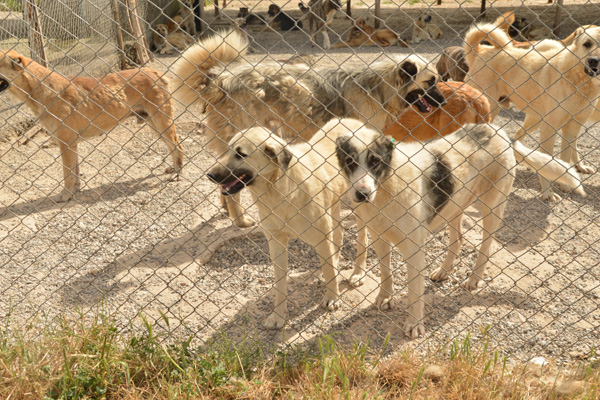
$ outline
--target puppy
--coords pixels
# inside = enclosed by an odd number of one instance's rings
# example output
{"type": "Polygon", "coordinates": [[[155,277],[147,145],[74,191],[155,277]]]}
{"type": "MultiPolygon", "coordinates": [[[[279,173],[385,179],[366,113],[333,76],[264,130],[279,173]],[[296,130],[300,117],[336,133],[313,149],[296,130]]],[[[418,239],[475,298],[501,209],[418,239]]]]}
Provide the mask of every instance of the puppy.
{"type": "Polygon", "coordinates": [[[411,43],[416,44],[428,39],[436,40],[442,38],[443,35],[441,29],[435,24],[431,23],[432,19],[431,13],[427,11],[421,15],[419,17],[415,22],[413,28],[411,43]]]}
{"type": "MultiPolygon", "coordinates": [[[[471,28],[465,38],[465,50],[467,63],[470,67],[467,83],[484,92],[490,103],[493,117],[498,112],[499,107],[511,103],[526,114],[524,125],[515,136],[517,140],[529,131],[540,128],[540,146],[547,154],[552,154],[555,140],[559,131],[563,135],[561,158],[571,164],[575,164],[579,172],[590,173],[594,170],[582,162],[577,149],[577,143],[583,122],[589,119],[595,110],[595,105],[600,94],[600,27],[578,28],[570,44],[561,46],[551,46],[547,51],[536,51],[516,47],[508,35],[493,24],[480,24],[471,28]]],[[[554,193],[549,182],[540,176],[543,200],[558,201],[561,197],[554,193]]]]}
{"type": "Polygon", "coordinates": [[[258,208],[260,223],[267,237],[275,278],[275,310],[265,322],[266,328],[277,329],[284,325],[287,314],[287,291],[288,245],[290,238],[299,238],[315,248],[321,262],[327,290],[322,305],[329,310],[337,309],[339,293],[337,281],[337,271],[342,240],[342,229],[340,223],[340,197],[347,189],[347,181],[341,175],[335,162],[335,141],[337,137],[357,129],[365,124],[355,120],[332,120],[307,143],[287,145],[285,141],[264,128],[255,127],[237,134],[231,139],[228,148],[220,158],[216,166],[210,169],[207,177],[221,186],[222,191],[230,194],[248,188],[258,208]]]}
{"type": "Polygon", "coordinates": [[[281,31],[300,30],[303,26],[302,21],[297,20],[293,18],[281,10],[279,6],[275,4],[271,4],[268,9],[268,15],[272,18],[269,22],[269,27],[277,31],[277,30],[281,31]]]}
{"type": "Polygon", "coordinates": [[[179,15],[182,19],[181,27],[191,36],[196,36],[197,32],[196,28],[194,10],[194,4],[195,0],[180,0],[181,7],[180,8],[179,15]]]}
{"type": "Polygon", "coordinates": [[[184,155],[175,130],[174,120],[174,106],[168,88],[168,81],[165,75],[149,68],[122,71],[98,78],[84,77],[69,78],[42,66],[29,58],[10,50],[0,52],[0,91],[7,91],[17,100],[25,103],[39,120],[41,124],[58,142],[62,158],[65,187],[56,200],[62,202],[69,200],[80,187],[79,165],[77,151],[77,146],[81,138],[88,138],[106,134],[128,117],[137,117],[138,122],[147,122],[159,135],[168,148],[175,167],[167,169],[168,173],[178,173],[182,167],[184,155]]]}
{"type": "Polygon", "coordinates": [[[318,33],[321,32],[324,40],[323,48],[328,50],[331,46],[328,34],[329,25],[333,22],[333,18],[336,12],[341,8],[341,4],[339,0],[310,0],[306,8],[303,3],[299,3],[299,7],[304,13],[308,13],[308,17],[311,40],[313,47],[317,44],[315,38],[318,33]]]}
{"type": "Polygon", "coordinates": [[[436,67],[443,81],[447,81],[450,79],[461,82],[464,81],[469,68],[465,59],[465,52],[463,48],[459,46],[452,46],[444,49],[436,65],[436,67]]]}
{"type": "Polygon", "coordinates": [[[479,91],[474,89],[462,82],[441,82],[436,84],[446,99],[445,105],[425,114],[421,113],[422,109],[414,105],[401,114],[396,122],[390,125],[384,130],[384,134],[393,138],[397,141],[424,141],[451,134],[467,124],[481,124],[490,122],[490,106],[486,97],[479,91]]]}
{"type": "Polygon", "coordinates": [[[372,46],[385,47],[396,45],[403,47],[408,47],[407,43],[402,40],[396,33],[389,29],[385,28],[377,29],[372,26],[368,25],[365,19],[361,18],[355,21],[355,27],[351,29],[347,41],[336,43],[332,48],[342,48],[347,46],[352,47],[368,47],[372,46]]]}
{"type": "MultiPolygon", "coordinates": [[[[205,39],[188,50],[173,66],[173,96],[188,108],[195,104],[201,104],[206,115],[204,122],[207,128],[205,132],[211,150],[221,155],[226,149],[226,145],[239,130],[258,125],[276,130],[284,137],[290,139],[308,139],[332,118],[352,117],[366,122],[381,131],[409,106],[417,103],[434,108],[444,104],[445,100],[436,84],[439,79],[437,72],[429,62],[417,55],[401,56],[387,55],[380,60],[369,64],[346,65],[342,68],[332,68],[328,66],[309,66],[303,63],[295,64],[284,64],[273,62],[263,62],[253,65],[243,61],[237,62],[247,48],[247,41],[235,32],[205,39]]],[[[236,196],[222,198],[235,224],[239,226],[249,226],[254,222],[243,212],[236,196]]]]}
{"type": "MultiPolygon", "coordinates": [[[[492,236],[499,227],[515,175],[516,159],[524,162],[550,179],[557,179],[582,193],[578,174],[564,163],[540,152],[532,151],[517,141],[512,143],[504,132],[488,125],[473,125],[436,141],[426,143],[395,143],[379,133],[365,127],[349,134],[343,134],[336,139],[337,156],[341,172],[349,181],[352,200],[357,204],[355,208],[360,237],[358,243],[366,244],[366,227],[376,235],[374,246],[381,270],[381,286],[375,305],[385,310],[392,307],[393,281],[390,264],[392,244],[397,247],[407,263],[408,315],[405,325],[406,334],[414,338],[424,334],[424,289],[425,259],[423,250],[428,234],[447,224],[450,228],[449,248],[442,266],[431,274],[431,279],[437,281],[445,279],[451,271],[462,242],[461,219],[465,209],[477,199],[481,204],[483,239],[473,273],[465,284],[466,289],[473,290],[480,286],[493,241],[492,236]]],[[[366,251],[359,246],[357,262],[350,282],[358,287],[365,279],[366,251]]]]}

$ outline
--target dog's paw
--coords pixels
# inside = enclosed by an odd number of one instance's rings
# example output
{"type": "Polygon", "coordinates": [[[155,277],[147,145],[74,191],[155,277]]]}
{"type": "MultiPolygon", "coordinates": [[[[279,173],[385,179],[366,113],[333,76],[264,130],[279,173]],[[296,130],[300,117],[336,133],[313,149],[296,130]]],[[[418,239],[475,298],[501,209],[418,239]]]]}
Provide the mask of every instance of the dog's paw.
{"type": "Polygon", "coordinates": [[[375,301],[375,305],[382,311],[391,310],[393,307],[392,297],[388,295],[384,295],[380,293],[377,297],[375,301]]]}
{"type": "Polygon", "coordinates": [[[417,339],[425,334],[425,329],[423,324],[417,321],[414,318],[410,317],[406,321],[404,329],[405,334],[413,339],[417,339]]]}
{"type": "Polygon", "coordinates": [[[165,174],[170,175],[174,175],[168,180],[173,181],[178,181],[180,180],[181,172],[181,168],[169,167],[168,166],[165,170],[165,174]]]}
{"type": "Polygon", "coordinates": [[[241,228],[246,228],[254,226],[256,222],[253,218],[247,215],[242,215],[239,217],[234,221],[233,221],[235,225],[241,228]]]}
{"type": "Polygon", "coordinates": [[[448,271],[441,267],[439,267],[430,274],[430,279],[433,281],[437,282],[442,281],[448,278],[448,271]]]}
{"type": "Polygon", "coordinates": [[[349,282],[351,286],[356,287],[363,285],[365,280],[366,275],[363,271],[358,273],[353,273],[350,278],[349,282]]]}
{"type": "Polygon", "coordinates": [[[323,299],[321,304],[323,308],[324,308],[328,311],[334,311],[338,309],[339,305],[338,298],[332,298],[326,295],[323,299]]]}
{"type": "Polygon", "coordinates": [[[466,290],[473,291],[482,288],[484,285],[484,281],[481,279],[473,275],[471,275],[467,281],[463,285],[466,290]]]}
{"type": "Polygon", "coordinates": [[[542,200],[552,203],[555,203],[560,201],[561,200],[561,196],[551,190],[544,191],[541,195],[542,200]]]}
{"type": "Polygon", "coordinates": [[[595,169],[592,167],[585,164],[581,162],[580,162],[575,165],[576,169],[579,173],[586,174],[591,174],[595,172],[595,169]]]}
{"type": "Polygon", "coordinates": [[[273,312],[264,322],[264,327],[271,330],[280,329],[284,326],[285,322],[285,318],[284,318],[275,312],[273,312]]]}
{"type": "Polygon", "coordinates": [[[63,189],[61,192],[61,193],[54,197],[54,201],[59,202],[57,203],[66,202],[72,199],[74,195],[73,192],[72,192],[67,189],[63,189]]]}

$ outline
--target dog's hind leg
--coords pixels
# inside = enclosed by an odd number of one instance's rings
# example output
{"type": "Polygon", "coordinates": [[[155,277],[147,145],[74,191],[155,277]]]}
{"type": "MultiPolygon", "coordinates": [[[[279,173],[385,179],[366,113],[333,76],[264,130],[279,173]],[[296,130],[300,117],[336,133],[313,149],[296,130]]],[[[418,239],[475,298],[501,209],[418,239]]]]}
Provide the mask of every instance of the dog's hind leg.
{"type": "MultiPolygon", "coordinates": [[[[554,149],[554,145],[557,133],[556,131],[550,124],[543,122],[540,128],[540,149],[547,154],[552,155],[554,149]]],[[[550,181],[540,175],[541,193],[542,199],[547,201],[554,202],[560,201],[561,197],[552,190],[551,183],[550,181]]]]}
{"type": "Polygon", "coordinates": [[[413,338],[417,338],[425,333],[423,322],[424,314],[424,277],[423,272],[425,264],[425,259],[423,250],[424,244],[423,233],[415,233],[407,237],[399,246],[407,264],[407,284],[408,316],[405,323],[405,334],[413,338]]]}
{"type": "Polygon", "coordinates": [[[274,310],[270,316],[265,320],[264,325],[267,329],[279,329],[283,327],[287,318],[287,295],[288,245],[289,239],[286,234],[280,234],[268,237],[269,251],[274,270],[275,284],[274,282],[275,296],[275,303],[274,310]]]}
{"type": "Polygon", "coordinates": [[[483,277],[490,254],[490,250],[494,240],[492,235],[497,231],[501,223],[507,201],[507,194],[510,192],[514,178],[508,171],[507,174],[500,182],[495,182],[493,187],[480,197],[482,218],[483,232],[482,234],[483,238],[473,272],[463,286],[468,290],[475,290],[483,285],[483,277]]]}
{"type": "Polygon", "coordinates": [[[339,306],[338,302],[339,296],[339,290],[337,278],[338,270],[338,262],[337,251],[335,243],[336,239],[331,224],[317,228],[321,231],[327,230],[323,236],[319,235],[311,240],[319,257],[322,267],[322,272],[326,287],[326,292],[321,305],[329,311],[335,311],[339,306]]]}
{"type": "Polygon", "coordinates": [[[355,287],[357,287],[363,284],[365,279],[365,273],[367,256],[368,240],[368,230],[364,221],[355,212],[358,234],[357,240],[356,255],[355,266],[350,279],[350,284],[355,287]]]}
{"type": "Polygon", "coordinates": [[[170,114],[166,114],[167,110],[157,110],[154,114],[148,117],[147,122],[159,135],[161,139],[166,145],[172,158],[173,166],[166,169],[165,173],[176,173],[178,176],[183,166],[184,152],[179,140],[173,121],[170,114]]]}
{"type": "Polygon", "coordinates": [[[448,275],[454,270],[454,263],[457,256],[458,255],[463,242],[463,238],[461,228],[463,214],[462,212],[449,223],[449,228],[450,232],[449,237],[449,244],[446,256],[441,266],[434,271],[430,276],[431,281],[441,281],[447,279],[448,275]]]}

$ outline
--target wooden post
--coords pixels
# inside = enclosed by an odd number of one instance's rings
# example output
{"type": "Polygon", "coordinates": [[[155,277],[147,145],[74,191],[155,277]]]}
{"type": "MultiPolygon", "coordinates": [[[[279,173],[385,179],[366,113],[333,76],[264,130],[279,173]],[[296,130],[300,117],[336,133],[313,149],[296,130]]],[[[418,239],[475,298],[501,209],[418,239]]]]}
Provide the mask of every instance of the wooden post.
{"type": "Polygon", "coordinates": [[[146,38],[142,30],[139,22],[139,18],[137,12],[137,7],[136,0],[126,0],[129,11],[130,21],[131,26],[133,35],[135,39],[135,44],[137,53],[142,66],[144,65],[152,59],[152,55],[149,48],[146,38]]]}
{"type": "Polygon", "coordinates": [[[375,27],[377,30],[380,26],[381,8],[381,0],[375,0],[375,27]]]}
{"type": "Polygon", "coordinates": [[[197,18],[200,22],[200,29],[197,31],[200,33],[204,32],[206,28],[205,25],[205,0],[197,0],[197,1],[194,6],[194,10],[193,10],[195,21],[194,19],[195,24],[197,18]]]}
{"type": "Polygon", "coordinates": [[[218,18],[220,17],[219,2],[219,0],[213,0],[214,6],[215,7],[214,10],[215,17],[218,18]]]}
{"type": "Polygon", "coordinates": [[[557,0],[556,3],[556,10],[554,24],[553,29],[553,33],[555,37],[559,37],[561,26],[560,28],[561,21],[562,23],[563,5],[563,0],[557,0]]]}
{"type": "Polygon", "coordinates": [[[346,13],[348,17],[352,18],[351,4],[351,0],[348,0],[347,2],[346,13]]]}
{"type": "Polygon", "coordinates": [[[117,0],[112,0],[111,5],[112,3],[113,12],[117,33],[117,43],[119,50],[119,56],[120,60],[121,70],[127,69],[125,50],[124,46],[124,42],[122,32],[120,21],[120,15],[118,7],[119,7],[117,0]]]}
{"type": "Polygon", "coordinates": [[[46,67],[48,66],[46,53],[45,52],[45,46],[42,29],[37,6],[35,0],[23,0],[25,13],[29,26],[29,45],[31,50],[32,58],[40,64],[46,67]]]}
{"type": "Polygon", "coordinates": [[[437,0],[437,5],[442,5],[442,0],[437,0]]]}
{"type": "Polygon", "coordinates": [[[485,14],[486,8],[486,0],[482,0],[481,3],[480,13],[481,15],[485,14]]]}

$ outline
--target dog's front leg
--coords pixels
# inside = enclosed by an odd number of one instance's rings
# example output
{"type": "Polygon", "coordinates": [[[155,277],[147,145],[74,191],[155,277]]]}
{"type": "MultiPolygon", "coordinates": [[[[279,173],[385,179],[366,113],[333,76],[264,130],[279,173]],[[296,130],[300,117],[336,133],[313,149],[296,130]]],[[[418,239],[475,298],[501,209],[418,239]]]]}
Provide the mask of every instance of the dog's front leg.
{"type": "Polygon", "coordinates": [[[254,225],[255,221],[249,216],[245,213],[240,203],[241,197],[239,192],[231,196],[224,196],[224,200],[230,217],[235,225],[241,228],[249,227],[254,225]]]}
{"type": "Polygon", "coordinates": [[[322,31],[323,38],[324,42],[323,48],[326,50],[330,48],[331,46],[329,36],[327,32],[327,28],[325,27],[322,31]]]}
{"type": "Polygon", "coordinates": [[[455,219],[450,222],[449,227],[450,232],[449,237],[449,244],[446,256],[441,267],[437,268],[430,276],[431,281],[441,281],[447,279],[449,274],[453,271],[455,259],[459,253],[463,240],[461,229],[461,224],[463,215],[461,212],[455,219]]]}
{"type": "Polygon", "coordinates": [[[350,283],[352,286],[357,287],[363,284],[365,279],[365,275],[368,243],[368,230],[364,221],[355,211],[358,234],[356,252],[355,266],[350,279],[350,283]]]}
{"type": "Polygon", "coordinates": [[[330,232],[327,234],[318,238],[318,241],[315,246],[315,249],[320,259],[322,267],[323,279],[324,277],[326,288],[326,292],[321,305],[329,311],[335,311],[339,306],[338,302],[339,296],[339,289],[337,279],[337,272],[339,258],[337,256],[337,250],[334,241],[334,235],[331,231],[331,227],[327,227],[330,232]]]}
{"type": "Polygon", "coordinates": [[[381,278],[379,295],[376,296],[375,305],[382,310],[387,310],[393,308],[392,300],[393,290],[393,277],[391,273],[391,245],[384,239],[378,236],[374,241],[373,246],[379,261],[381,278]]]}
{"type": "MultiPolygon", "coordinates": [[[[542,123],[540,130],[540,147],[542,151],[549,155],[553,155],[554,145],[557,132],[553,128],[552,126],[547,123],[542,123]]],[[[561,197],[553,191],[551,186],[551,182],[546,179],[540,175],[541,193],[542,199],[547,201],[554,202],[560,201],[561,197]]]]}
{"type": "Polygon", "coordinates": [[[411,235],[405,239],[401,245],[402,253],[406,260],[407,266],[408,308],[408,316],[405,325],[405,334],[413,338],[417,338],[425,333],[423,322],[424,314],[424,277],[423,273],[425,261],[424,254],[421,249],[423,245],[423,240],[419,240],[419,235],[411,235]]]}
{"type": "Polygon", "coordinates": [[[73,196],[80,188],[79,166],[78,162],[77,143],[75,142],[68,144],[61,140],[57,140],[59,144],[63,166],[64,187],[60,194],[56,198],[56,202],[64,202],[70,200],[73,196]]]}
{"type": "Polygon", "coordinates": [[[572,120],[562,128],[563,136],[561,146],[561,159],[566,162],[575,166],[578,172],[588,174],[594,173],[594,168],[584,164],[579,155],[577,148],[577,143],[582,127],[582,126],[577,120],[572,120]]]}
{"type": "Polygon", "coordinates": [[[274,274],[275,282],[274,286],[275,290],[275,305],[273,313],[265,320],[264,325],[267,329],[279,329],[283,327],[287,318],[287,280],[288,258],[288,244],[289,238],[284,234],[280,234],[275,236],[271,236],[268,240],[269,250],[274,270],[274,274]]]}

